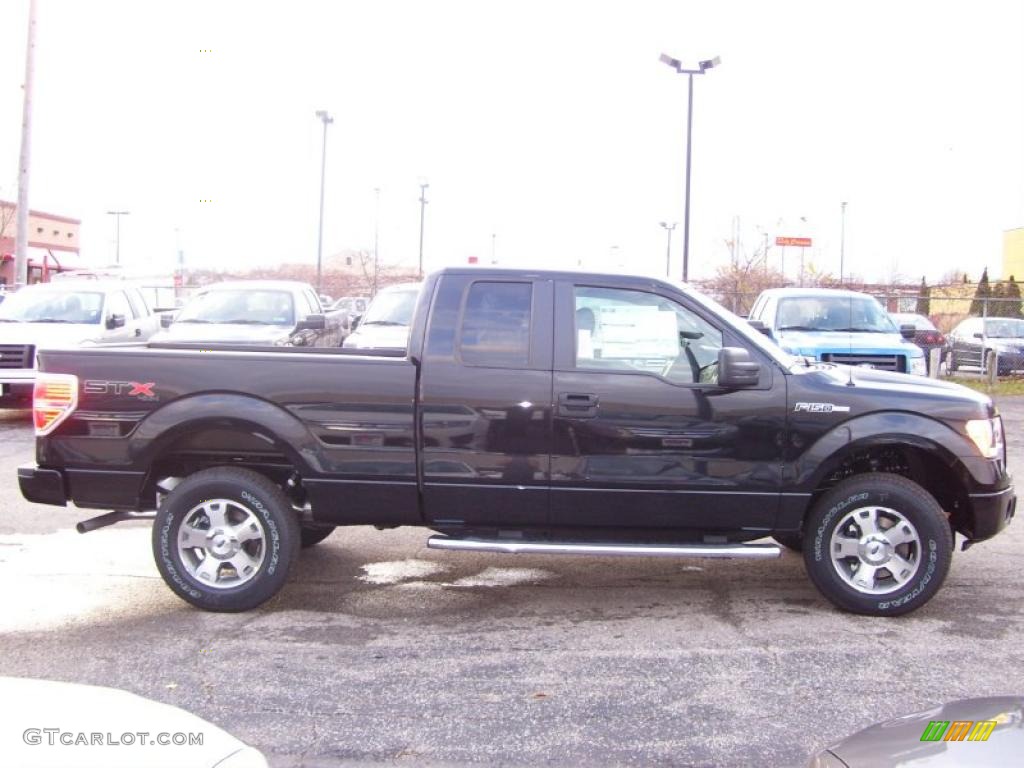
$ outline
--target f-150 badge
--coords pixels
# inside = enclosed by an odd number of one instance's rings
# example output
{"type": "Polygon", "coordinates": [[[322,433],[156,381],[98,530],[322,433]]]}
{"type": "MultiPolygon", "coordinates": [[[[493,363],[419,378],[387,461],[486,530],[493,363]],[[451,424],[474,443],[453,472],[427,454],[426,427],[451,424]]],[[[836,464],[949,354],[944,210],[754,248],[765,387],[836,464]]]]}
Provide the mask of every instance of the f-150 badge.
{"type": "Polygon", "coordinates": [[[795,405],[794,412],[822,413],[845,412],[850,412],[850,406],[835,405],[831,403],[819,403],[797,402],[795,405]]]}

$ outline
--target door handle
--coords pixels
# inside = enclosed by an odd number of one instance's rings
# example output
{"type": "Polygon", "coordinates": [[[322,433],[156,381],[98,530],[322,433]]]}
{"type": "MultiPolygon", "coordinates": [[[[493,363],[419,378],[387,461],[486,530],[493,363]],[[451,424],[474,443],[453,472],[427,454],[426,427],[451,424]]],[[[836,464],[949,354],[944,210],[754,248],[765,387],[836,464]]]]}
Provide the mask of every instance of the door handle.
{"type": "Polygon", "coordinates": [[[558,415],[573,418],[593,418],[597,416],[599,404],[599,398],[596,394],[580,393],[560,393],[558,397],[558,415]]]}
{"type": "Polygon", "coordinates": [[[142,332],[142,328],[136,328],[133,334],[137,337],[141,336],[142,332]]]}

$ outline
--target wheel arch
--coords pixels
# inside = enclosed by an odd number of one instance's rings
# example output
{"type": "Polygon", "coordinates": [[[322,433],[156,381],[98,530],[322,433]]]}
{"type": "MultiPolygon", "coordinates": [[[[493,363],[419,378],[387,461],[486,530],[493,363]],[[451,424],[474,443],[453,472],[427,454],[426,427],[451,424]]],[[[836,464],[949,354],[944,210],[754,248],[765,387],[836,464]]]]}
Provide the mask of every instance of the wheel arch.
{"type": "MultiPolygon", "coordinates": [[[[145,499],[154,495],[156,484],[168,474],[168,463],[183,451],[190,451],[198,461],[210,466],[233,466],[240,456],[262,456],[268,466],[279,465],[303,476],[316,475],[322,465],[319,442],[304,423],[281,406],[250,396],[231,393],[206,393],[176,400],[151,414],[138,425],[131,438],[132,462],[149,470],[142,490],[145,499]]],[[[244,465],[259,472],[260,467],[244,465]]],[[[265,467],[260,474],[268,474],[265,467]]]]}

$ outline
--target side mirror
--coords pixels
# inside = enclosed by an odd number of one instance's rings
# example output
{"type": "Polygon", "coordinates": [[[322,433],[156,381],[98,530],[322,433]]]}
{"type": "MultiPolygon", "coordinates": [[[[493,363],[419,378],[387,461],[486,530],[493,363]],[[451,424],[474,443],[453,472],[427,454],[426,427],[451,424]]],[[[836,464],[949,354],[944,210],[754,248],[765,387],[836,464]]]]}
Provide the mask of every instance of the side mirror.
{"type": "Polygon", "coordinates": [[[126,322],[125,316],[122,314],[113,314],[108,317],[106,323],[106,329],[114,329],[124,327],[126,322]]]}
{"type": "Polygon", "coordinates": [[[914,340],[916,333],[916,328],[911,324],[904,324],[899,327],[901,337],[906,340],[914,340]]]}
{"type": "Polygon", "coordinates": [[[311,314],[299,322],[296,327],[296,332],[304,330],[324,330],[326,327],[326,317],[322,314],[311,314]]]}
{"type": "Polygon", "coordinates": [[[979,332],[975,332],[972,337],[979,339],[983,339],[984,337],[983,333],[979,332]]]}
{"type": "Polygon", "coordinates": [[[718,361],[718,385],[725,387],[747,387],[756,386],[759,382],[761,365],[752,359],[748,350],[741,347],[726,347],[719,350],[718,361]]]}
{"type": "Polygon", "coordinates": [[[165,312],[160,314],[160,322],[161,328],[166,329],[170,327],[173,323],[175,319],[176,313],[170,312],[165,312]]]}
{"type": "Polygon", "coordinates": [[[362,319],[363,315],[361,314],[355,314],[351,316],[350,323],[350,331],[354,331],[360,323],[362,319]]]}
{"type": "Polygon", "coordinates": [[[760,320],[748,320],[748,324],[754,329],[766,336],[770,337],[771,335],[770,329],[760,320]]]}

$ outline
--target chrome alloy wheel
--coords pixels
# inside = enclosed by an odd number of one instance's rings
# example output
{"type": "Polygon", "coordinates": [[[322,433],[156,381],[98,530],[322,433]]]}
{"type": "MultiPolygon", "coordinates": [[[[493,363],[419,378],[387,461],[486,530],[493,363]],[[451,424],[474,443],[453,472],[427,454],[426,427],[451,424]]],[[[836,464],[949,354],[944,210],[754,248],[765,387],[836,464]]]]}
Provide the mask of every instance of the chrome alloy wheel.
{"type": "Polygon", "coordinates": [[[228,499],[210,499],[192,508],[184,517],[177,536],[179,558],[193,578],[214,589],[230,589],[247,583],[258,573],[265,557],[267,547],[265,530],[261,521],[250,509],[236,501],[228,499]]]}
{"type": "Polygon", "coordinates": [[[862,594],[882,595],[894,592],[905,586],[919,570],[922,558],[922,544],[917,530],[903,515],[893,509],[877,506],[856,508],[845,515],[831,536],[830,549],[832,565],[845,583],[862,594]]]}

